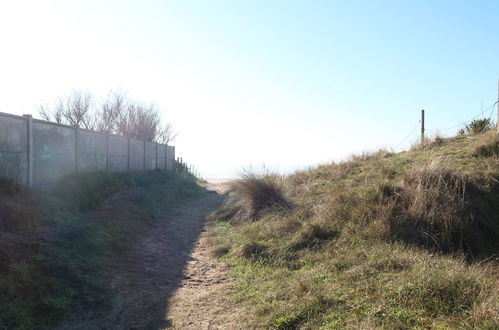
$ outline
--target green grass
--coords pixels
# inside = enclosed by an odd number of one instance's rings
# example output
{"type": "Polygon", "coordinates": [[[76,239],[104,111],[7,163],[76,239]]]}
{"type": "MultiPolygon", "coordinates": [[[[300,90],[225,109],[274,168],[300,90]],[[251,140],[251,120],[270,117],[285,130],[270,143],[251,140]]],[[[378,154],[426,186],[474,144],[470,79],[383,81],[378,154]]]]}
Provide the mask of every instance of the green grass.
{"type": "Polygon", "coordinates": [[[167,209],[203,192],[193,177],[179,175],[173,172],[153,171],[145,173],[112,174],[96,173],[77,175],[64,179],[51,193],[30,191],[5,182],[0,183],[0,209],[2,217],[0,226],[0,328],[11,328],[28,329],[52,326],[73,310],[89,305],[104,304],[109,291],[106,275],[107,269],[115,259],[124,253],[167,209]],[[117,195],[118,203],[108,201],[117,195]]]}
{"type": "Polygon", "coordinates": [[[211,229],[214,254],[230,264],[230,274],[235,279],[234,295],[238,302],[254,315],[252,327],[281,329],[386,328],[474,328],[493,329],[499,324],[499,269],[497,256],[499,252],[499,163],[496,154],[487,150],[494,150],[498,138],[490,132],[482,136],[466,136],[429,142],[424,146],[396,154],[385,152],[356,156],[340,164],[323,165],[308,171],[300,172],[273,183],[291,209],[268,209],[256,219],[241,221],[240,214],[252,214],[251,210],[240,210],[251,205],[243,200],[249,197],[235,187],[211,229]]]}

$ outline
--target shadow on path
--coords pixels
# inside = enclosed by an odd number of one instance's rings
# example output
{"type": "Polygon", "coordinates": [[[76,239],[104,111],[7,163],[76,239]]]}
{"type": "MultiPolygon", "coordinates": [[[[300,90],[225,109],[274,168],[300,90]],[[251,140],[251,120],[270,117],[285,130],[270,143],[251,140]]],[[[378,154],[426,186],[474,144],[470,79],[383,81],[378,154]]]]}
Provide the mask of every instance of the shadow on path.
{"type": "Polygon", "coordinates": [[[67,321],[60,325],[58,329],[159,329],[169,327],[169,323],[166,319],[169,299],[179,286],[183,278],[183,273],[193,248],[203,229],[206,216],[221,205],[224,195],[211,191],[170,211],[139,241],[130,250],[124,257],[116,262],[108,273],[111,289],[110,298],[100,310],[93,309],[79,313],[76,318],[67,321]]]}

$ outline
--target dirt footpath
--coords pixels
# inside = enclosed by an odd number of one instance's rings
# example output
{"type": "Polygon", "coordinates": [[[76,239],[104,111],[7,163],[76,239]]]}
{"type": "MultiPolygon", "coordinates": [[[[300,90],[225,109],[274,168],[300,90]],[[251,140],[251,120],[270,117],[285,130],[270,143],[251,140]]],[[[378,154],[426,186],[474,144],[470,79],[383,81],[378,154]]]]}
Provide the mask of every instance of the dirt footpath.
{"type": "Polygon", "coordinates": [[[109,273],[112,292],[107,305],[99,311],[93,310],[79,314],[77,318],[63,323],[59,329],[163,329],[167,328],[182,329],[243,329],[241,311],[233,305],[229,294],[231,285],[226,266],[210,255],[205,222],[206,216],[217,208],[223,199],[224,184],[218,183],[209,187],[216,190],[173,210],[164,216],[145,238],[137,243],[121,261],[117,262],[109,273]]]}

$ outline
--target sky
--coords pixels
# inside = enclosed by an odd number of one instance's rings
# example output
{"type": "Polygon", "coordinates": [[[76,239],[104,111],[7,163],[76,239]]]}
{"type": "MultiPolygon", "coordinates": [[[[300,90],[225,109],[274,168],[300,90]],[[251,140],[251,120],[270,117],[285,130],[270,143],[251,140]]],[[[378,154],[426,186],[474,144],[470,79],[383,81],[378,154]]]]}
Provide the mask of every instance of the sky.
{"type": "Polygon", "coordinates": [[[164,120],[172,122],[179,134],[175,143],[177,155],[195,166],[204,177],[230,178],[239,175],[244,168],[266,168],[283,173],[342,159],[353,153],[388,148],[397,151],[410,147],[418,138],[420,111],[425,108],[428,134],[455,135],[457,125],[487,110],[483,117],[491,115],[488,109],[498,98],[499,59],[499,1],[320,1],[238,0],[118,1],[6,1],[0,0],[0,112],[37,115],[39,104],[53,102],[75,90],[89,91],[99,98],[116,89],[124,90],[134,98],[153,103],[159,107],[164,120]]]}

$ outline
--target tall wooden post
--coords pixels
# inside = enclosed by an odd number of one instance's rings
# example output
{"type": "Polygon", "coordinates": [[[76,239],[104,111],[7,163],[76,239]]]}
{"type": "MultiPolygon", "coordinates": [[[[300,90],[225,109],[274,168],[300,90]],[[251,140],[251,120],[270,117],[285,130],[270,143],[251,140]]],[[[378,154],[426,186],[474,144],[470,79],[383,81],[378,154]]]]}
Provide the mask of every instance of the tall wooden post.
{"type": "Polygon", "coordinates": [[[425,129],[424,125],[425,123],[425,113],[424,109],[422,110],[421,111],[421,144],[425,143],[424,142],[425,136],[424,137],[425,129]]]}

